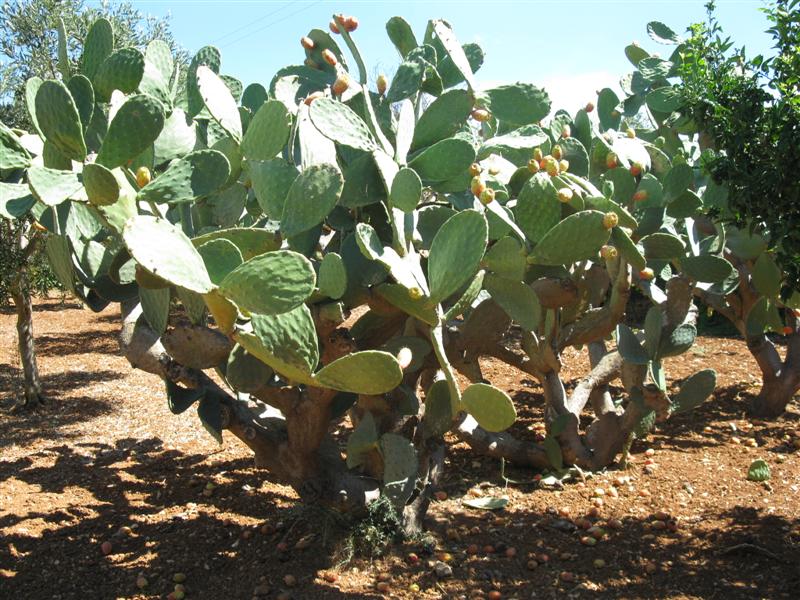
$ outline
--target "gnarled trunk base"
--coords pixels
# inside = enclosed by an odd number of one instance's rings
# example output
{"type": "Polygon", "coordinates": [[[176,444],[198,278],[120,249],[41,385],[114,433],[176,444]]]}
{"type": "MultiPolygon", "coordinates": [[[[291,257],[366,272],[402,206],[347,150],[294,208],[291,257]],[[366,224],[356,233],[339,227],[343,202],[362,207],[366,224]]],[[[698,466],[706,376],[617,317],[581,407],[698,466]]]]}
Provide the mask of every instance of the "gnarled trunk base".
{"type": "Polygon", "coordinates": [[[15,410],[34,408],[42,404],[43,400],[34,343],[32,309],[32,302],[27,282],[26,272],[22,269],[10,289],[11,295],[15,305],[17,316],[18,349],[23,372],[24,386],[23,392],[16,403],[15,410]]]}
{"type": "Polygon", "coordinates": [[[789,376],[784,375],[764,382],[758,395],[753,401],[750,411],[751,416],[762,418],[776,418],[780,416],[785,412],[788,405],[793,399],[794,395],[797,391],[797,387],[789,376]]]}

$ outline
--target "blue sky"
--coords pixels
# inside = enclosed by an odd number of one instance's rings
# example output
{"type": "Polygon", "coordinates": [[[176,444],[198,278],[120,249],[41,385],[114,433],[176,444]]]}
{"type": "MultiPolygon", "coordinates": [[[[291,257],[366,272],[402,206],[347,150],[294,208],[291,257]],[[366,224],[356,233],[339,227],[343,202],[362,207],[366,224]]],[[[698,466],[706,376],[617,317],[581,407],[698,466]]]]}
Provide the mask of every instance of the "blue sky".
{"type": "MultiPolygon", "coordinates": [[[[704,19],[705,12],[703,0],[642,1],[620,0],[611,2],[568,0],[559,2],[484,0],[432,1],[406,0],[402,2],[387,1],[271,0],[142,0],[132,2],[143,14],[169,15],[176,40],[192,53],[207,43],[219,47],[222,53],[222,72],[236,76],[246,84],[256,81],[266,84],[280,67],[302,62],[304,56],[298,39],[314,27],[326,28],[333,12],[357,15],[361,24],[355,36],[371,72],[393,72],[399,57],[385,34],[385,23],[392,15],[404,16],[420,38],[430,17],[448,19],[461,42],[479,42],[487,55],[478,77],[481,83],[528,81],[547,88],[558,107],[573,108],[585,104],[596,89],[615,82],[631,68],[623,54],[624,46],[636,39],[647,49],[669,55],[670,48],[657,45],[647,37],[646,22],[658,19],[682,33],[690,23],[704,19]]],[[[751,0],[717,0],[717,14],[727,33],[753,53],[768,51],[771,42],[765,33],[767,22],[759,10],[763,2],[751,0]]]]}

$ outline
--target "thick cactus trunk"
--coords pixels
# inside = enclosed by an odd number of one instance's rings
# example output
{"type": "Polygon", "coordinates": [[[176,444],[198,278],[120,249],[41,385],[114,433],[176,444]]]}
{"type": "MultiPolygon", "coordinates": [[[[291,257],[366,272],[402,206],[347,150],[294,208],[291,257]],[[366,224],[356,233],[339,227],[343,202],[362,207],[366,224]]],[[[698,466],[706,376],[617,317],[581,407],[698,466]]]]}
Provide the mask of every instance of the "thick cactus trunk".
{"type": "Polygon", "coordinates": [[[10,290],[17,314],[17,323],[18,347],[24,378],[24,390],[17,403],[17,408],[34,408],[43,402],[41,391],[41,384],[38,371],[33,333],[32,304],[26,270],[22,269],[18,274],[11,286],[10,290]]]}
{"type": "Polygon", "coordinates": [[[750,411],[753,416],[764,418],[776,418],[783,414],[796,393],[800,388],[800,334],[794,333],[788,337],[786,356],[782,362],[773,343],[764,335],[748,338],[747,344],[761,371],[763,380],[762,388],[750,407],[750,411]]]}

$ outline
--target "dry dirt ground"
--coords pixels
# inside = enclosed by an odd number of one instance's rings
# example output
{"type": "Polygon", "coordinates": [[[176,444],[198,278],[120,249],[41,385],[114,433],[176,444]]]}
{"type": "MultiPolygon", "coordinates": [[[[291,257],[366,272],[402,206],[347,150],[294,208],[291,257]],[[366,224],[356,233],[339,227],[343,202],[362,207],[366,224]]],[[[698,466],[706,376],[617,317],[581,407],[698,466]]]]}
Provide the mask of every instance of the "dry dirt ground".
{"type": "MultiPolygon", "coordinates": [[[[475,457],[456,444],[449,451],[444,500],[433,502],[428,523],[431,538],[394,545],[382,558],[346,560],[348,535],[335,527],[330,516],[296,508],[294,491],[252,467],[248,450],[230,438],[219,448],[191,413],[176,417],[168,411],[163,386],[154,376],[131,370],[116,348],[118,316],[114,308],[95,315],[74,305],[51,300],[36,302],[35,324],[41,371],[49,401],[45,408],[16,416],[7,412],[19,387],[13,313],[0,313],[0,599],[167,598],[176,573],[185,574],[186,599],[291,598],[682,598],[800,598],[800,451],[793,447],[793,433],[800,433],[797,407],[776,422],[751,422],[744,413],[747,400],[757,389],[756,367],[740,340],[700,337],[693,351],[670,364],[670,376],[677,380],[710,365],[721,373],[715,398],[701,409],[663,424],[645,442],[634,444],[630,469],[597,474],[554,491],[535,484],[535,472],[507,468],[505,476],[520,483],[504,483],[499,462],[475,457]],[[511,503],[500,513],[465,508],[462,499],[478,495],[507,495],[511,503]],[[595,546],[586,545],[586,533],[571,524],[596,509],[590,521],[607,532],[595,546]],[[746,481],[747,468],[755,457],[767,460],[773,476],[767,484],[746,481]],[[453,577],[438,579],[430,567],[436,559],[450,563],[453,577]],[[111,553],[103,555],[102,542],[111,542],[111,553]],[[148,584],[140,591],[136,580],[143,576],[148,584]]],[[[530,437],[543,400],[535,383],[499,364],[485,364],[487,376],[525,406],[515,431],[530,437]]],[[[567,368],[576,376],[585,366],[577,360],[567,368]]]]}

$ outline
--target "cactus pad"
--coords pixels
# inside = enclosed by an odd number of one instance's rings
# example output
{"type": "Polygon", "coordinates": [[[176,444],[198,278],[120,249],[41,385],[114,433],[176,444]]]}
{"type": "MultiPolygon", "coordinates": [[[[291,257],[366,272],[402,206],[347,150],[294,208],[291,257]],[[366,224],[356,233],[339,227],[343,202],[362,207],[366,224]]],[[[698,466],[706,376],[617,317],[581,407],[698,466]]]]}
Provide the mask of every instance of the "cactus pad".
{"type": "Polygon", "coordinates": [[[400,384],[403,372],[395,357],[391,353],[374,350],[351,353],[321,368],[314,376],[317,385],[358,394],[376,395],[385,393],[390,391],[400,384]]]}
{"type": "Polygon", "coordinates": [[[61,81],[48,80],[41,83],[36,93],[35,104],[36,122],[46,139],[62,154],[69,159],[82,162],[86,157],[87,149],[83,134],[79,112],[74,100],[68,89],[61,81]]]}
{"type": "Polygon", "coordinates": [[[127,164],[152,145],[159,135],[164,125],[164,110],[160,102],[151,96],[142,94],[129,97],[116,113],[111,121],[97,157],[96,162],[102,164],[110,169],[127,164]]]}
{"type": "Polygon", "coordinates": [[[343,179],[341,174],[335,166],[328,164],[322,164],[309,167],[299,175],[290,188],[286,200],[281,222],[281,231],[286,236],[292,236],[305,232],[322,222],[327,216],[337,203],[343,187],[343,179]]]}
{"type": "Polygon", "coordinates": [[[240,142],[242,138],[242,124],[236,102],[224,81],[217,75],[215,71],[204,65],[199,65],[196,70],[197,88],[208,111],[223,130],[231,136],[235,141],[240,142]]]}
{"type": "Polygon", "coordinates": [[[462,394],[462,402],[467,410],[475,419],[481,427],[491,432],[500,432],[511,426],[516,419],[516,411],[510,397],[504,392],[490,385],[479,383],[475,383],[466,388],[462,394]]]}
{"type": "Polygon", "coordinates": [[[242,141],[241,147],[243,155],[249,160],[262,160],[266,161],[274,158],[284,147],[288,139],[291,128],[291,117],[286,108],[280,101],[272,100],[261,104],[250,123],[242,141]]]}
{"type": "Polygon", "coordinates": [[[537,264],[554,266],[571,264],[578,261],[594,257],[608,240],[611,232],[603,226],[604,213],[592,210],[586,210],[571,215],[554,226],[541,240],[536,246],[530,256],[530,260],[537,264]]]}
{"type": "Polygon", "coordinates": [[[472,210],[466,210],[455,214],[442,225],[433,240],[429,254],[428,273],[431,301],[435,303],[443,300],[457,291],[476,273],[485,252],[488,239],[488,227],[485,217],[479,212],[472,210]]]}
{"type": "Polygon", "coordinates": [[[230,173],[230,164],[224,154],[216,150],[208,149],[195,151],[176,161],[163,173],[139,191],[138,197],[139,201],[145,201],[174,204],[193,201],[198,198],[206,196],[220,189],[226,182],[230,173]]]}

